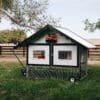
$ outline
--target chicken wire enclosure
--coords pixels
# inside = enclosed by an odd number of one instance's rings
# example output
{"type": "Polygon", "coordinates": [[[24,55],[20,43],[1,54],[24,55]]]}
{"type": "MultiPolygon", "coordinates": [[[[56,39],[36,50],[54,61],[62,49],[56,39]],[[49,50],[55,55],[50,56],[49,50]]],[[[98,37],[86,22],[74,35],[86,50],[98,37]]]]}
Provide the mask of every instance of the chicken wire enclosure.
{"type": "Polygon", "coordinates": [[[81,79],[80,76],[80,69],[78,68],[64,68],[60,67],[62,68],[58,67],[60,68],[56,67],[56,66],[51,68],[51,67],[44,66],[40,67],[42,66],[38,66],[38,69],[37,66],[33,66],[35,67],[31,66],[29,67],[28,65],[29,71],[29,76],[27,77],[34,79],[38,79],[36,78],[41,79],[46,78],[46,79],[50,78],[53,79],[57,79],[68,80],[73,77],[73,79],[74,77],[76,81],[77,80],[81,79]]]}
{"type": "Polygon", "coordinates": [[[79,49],[80,48],[79,52],[80,58],[80,76],[83,76],[81,77],[86,76],[87,76],[87,67],[86,69],[88,58],[88,49],[84,48],[86,47],[81,47],[80,45],[79,49]]]}

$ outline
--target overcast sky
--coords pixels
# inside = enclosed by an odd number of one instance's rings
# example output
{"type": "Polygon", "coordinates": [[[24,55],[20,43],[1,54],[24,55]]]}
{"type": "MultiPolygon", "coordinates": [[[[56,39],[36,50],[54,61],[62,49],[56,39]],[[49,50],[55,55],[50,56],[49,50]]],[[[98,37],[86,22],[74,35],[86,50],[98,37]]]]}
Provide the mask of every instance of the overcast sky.
{"type": "MultiPolygon", "coordinates": [[[[62,20],[61,19],[62,23],[63,26],[68,28],[84,37],[91,37],[100,38],[100,31],[96,30],[98,31],[95,31],[95,33],[92,33],[88,35],[86,34],[89,32],[85,31],[84,30],[84,20],[88,18],[89,20],[94,22],[97,21],[98,18],[100,18],[100,0],[48,0],[50,1],[49,10],[48,8],[48,13],[54,16],[55,17],[59,18],[59,16],[62,20]]],[[[0,29],[8,28],[8,25],[10,28],[10,26],[7,22],[3,21],[3,24],[0,24],[0,29]]]]}
{"type": "Polygon", "coordinates": [[[94,38],[94,37],[96,38],[100,38],[100,31],[96,30],[98,31],[95,31],[95,33],[90,33],[88,36],[87,33],[89,32],[85,31],[84,30],[84,20],[88,18],[89,20],[94,22],[97,21],[98,18],[99,20],[100,16],[100,0],[51,0],[49,11],[51,14],[52,12],[52,15],[56,17],[60,17],[62,18],[63,26],[69,28],[73,31],[77,33],[81,34],[81,36],[89,37],[94,38]]]}

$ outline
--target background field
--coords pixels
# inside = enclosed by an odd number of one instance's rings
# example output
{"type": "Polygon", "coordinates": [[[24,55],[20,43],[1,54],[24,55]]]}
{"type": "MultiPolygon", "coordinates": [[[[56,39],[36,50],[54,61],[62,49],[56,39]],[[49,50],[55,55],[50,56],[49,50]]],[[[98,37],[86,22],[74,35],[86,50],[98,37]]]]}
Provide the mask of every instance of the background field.
{"type": "Polygon", "coordinates": [[[0,100],[100,100],[100,66],[88,66],[88,76],[85,80],[77,81],[79,82],[72,83],[68,81],[61,80],[49,79],[40,79],[42,80],[36,79],[33,80],[27,79],[22,75],[20,70],[21,70],[22,67],[17,63],[13,62],[14,63],[6,62],[8,63],[0,62],[0,100]]]}

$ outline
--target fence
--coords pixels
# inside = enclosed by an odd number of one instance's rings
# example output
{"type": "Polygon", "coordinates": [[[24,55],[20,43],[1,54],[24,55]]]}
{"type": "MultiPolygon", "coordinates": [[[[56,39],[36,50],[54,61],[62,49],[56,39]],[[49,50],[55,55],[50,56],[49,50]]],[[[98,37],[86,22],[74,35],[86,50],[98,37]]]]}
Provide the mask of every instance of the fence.
{"type": "Polygon", "coordinates": [[[26,49],[25,48],[15,49],[14,50],[15,45],[0,45],[0,55],[6,56],[10,55],[14,55],[13,50],[15,53],[15,54],[23,56],[27,55],[26,54],[26,49]]]}
{"type": "Polygon", "coordinates": [[[100,61],[100,45],[96,45],[96,48],[90,49],[89,50],[89,60],[91,60],[100,61]]]}
{"type": "MultiPolygon", "coordinates": [[[[13,55],[13,49],[14,51],[17,55],[25,56],[26,54],[26,48],[22,48],[14,50],[15,45],[0,45],[0,55],[6,55],[4,56],[13,55]]],[[[90,49],[89,50],[89,60],[93,60],[100,61],[100,45],[96,45],[96,48],[90,49]]]]}

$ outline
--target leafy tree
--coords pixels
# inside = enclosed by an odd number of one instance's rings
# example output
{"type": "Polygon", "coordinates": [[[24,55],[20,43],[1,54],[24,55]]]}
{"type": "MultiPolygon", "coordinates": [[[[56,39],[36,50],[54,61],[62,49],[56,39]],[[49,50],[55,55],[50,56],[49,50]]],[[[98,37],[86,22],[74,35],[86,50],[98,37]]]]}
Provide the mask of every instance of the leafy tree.
{"type": "Polygon", "coordinates": [[[0,31],[0,43],[17,43],[23,41],[26,37],[25,33],[23,31],[17,30],[3,30],[5,31],[0,31]]]}
{"type": "Polygon", "coordinates": [[[45,25],[49,23],[49,24],[56,25],[59,23],[59,18],[58,20],[47,14],[47,10],[48,6],[49,5],[48,0],[0,0],[0,11],[1,15],[8,17],[12,22],[12,23],[17,25],[21,27],[23,30],[23,28],[25,29],[29,29],[27,30],[32,29],[37,30],[41,28],[45,25]]]}
{"type": "Polygon", "coordinates": [[[97,22],[90,22],[87,18],[84,23],[85,25],[85,30],[89,30],[89,31],[93,32],[97,29],[100,29],[100,19],[97,20],[97,22]]]}
{"type": "Polygon", "coordinates": [[[0,0],[0,8],[7,10],[12,8],[13,0],[0,0]]]}

